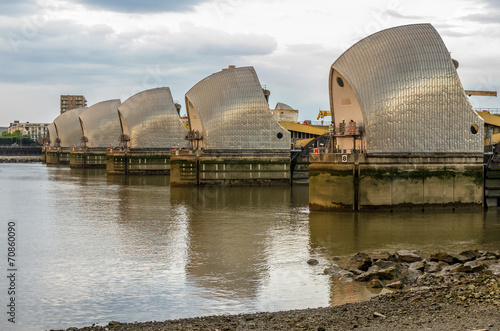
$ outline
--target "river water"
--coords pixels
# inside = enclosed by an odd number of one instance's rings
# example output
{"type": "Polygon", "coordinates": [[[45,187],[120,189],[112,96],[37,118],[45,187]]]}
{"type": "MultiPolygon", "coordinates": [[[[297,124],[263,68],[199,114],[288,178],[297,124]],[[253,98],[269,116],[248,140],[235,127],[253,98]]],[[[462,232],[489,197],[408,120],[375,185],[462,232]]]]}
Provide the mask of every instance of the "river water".
{"type": "Polygon", "coordinates": [[[308,211],[308,186],[280,187],[232,187],[182,188],[170,187],[168,176],[133,177],[107,176],[104,170],[80,170],[36,164],[0,164],[0,199],[1,203],[0,248],[2,259],[0,263],[0,307],[4,307],[0,319],[0,330],[39,330],[89,325],[93,323],[107,324],[111,320],[126,322],[172,319],[205,315],[272,311],[327,306],[363,300],[381,292],[354,283],[344,284],[322,273],[336,255],[343,258],[361,251],[372,253],[402,249],[415,249],[427,252],[442,250],[457,252],[471,248],[500,250],[500,221],[496,210],[484,210],[432,213],[428,212],[408,213],[333,213],[308,211]],[[9,295],[8,236],[8,223],[15,224],[15,295],[9,295]],[[13,296],[15,301],[15,324],[8,321],[8,305],[13,296]],[[305,262],[312,257],[321,262],[316,267],[305,262]]]}

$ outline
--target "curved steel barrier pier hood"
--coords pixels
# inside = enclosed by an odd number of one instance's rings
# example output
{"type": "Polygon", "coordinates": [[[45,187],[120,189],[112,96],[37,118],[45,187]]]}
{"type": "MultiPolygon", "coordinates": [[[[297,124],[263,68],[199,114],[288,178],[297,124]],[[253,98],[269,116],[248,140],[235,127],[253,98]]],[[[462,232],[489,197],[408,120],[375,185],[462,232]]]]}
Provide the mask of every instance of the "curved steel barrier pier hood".
{"type": "Polygon", "coordinates": [[[187,133],[187,129],[182,123],[173,100],[169,87],[164,87],[143,91],[134,95],[122,103],[118,108],[121,126],[123,134],[127,139],[128,147],[133,149],[142,148],[172,148],[186,145],[185,137],[187,133]]]}
{"type": "Polygon", "coordinates": [[[266,100],[264,92],[253,67],[230,67],[207,77],[191,88],[186,94],[186,106],[191,130],[190,134],[198,140],[198,146],[207,149],[229,150],[234,149],[247,149],[290,150],[290,135],[273,117],[266,100]]]}
{"type": "MultiPolygon", "coordinates": [[[[364,135],[361,142],[357,147],[368,153],[483,153],[483,121],[475,112],[466,96],[450,54],[437,31],[429,24],[416,24],[392,28],[378,32],[363,39],[344,52],[331,66],[329,83],[331,109],[336,128],[353,120],[357,126],[363,127],[364,135]]],[[[352,139],[338,139],[340,149],[350,150],[352,143],[352,139]]]]}

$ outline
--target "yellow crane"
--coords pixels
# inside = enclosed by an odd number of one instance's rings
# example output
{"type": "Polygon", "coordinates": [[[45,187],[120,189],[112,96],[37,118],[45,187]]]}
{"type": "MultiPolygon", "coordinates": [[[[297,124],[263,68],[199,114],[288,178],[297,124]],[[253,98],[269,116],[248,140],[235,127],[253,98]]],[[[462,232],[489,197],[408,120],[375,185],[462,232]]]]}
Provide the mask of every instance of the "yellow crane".
{"type": "Polygon", "coordinates": [[[324,117],[331,116],[331,111],[329,110],[319,110],[318,116],[317,119],[318,121],[321,117],[322,120],[324,117]]]}

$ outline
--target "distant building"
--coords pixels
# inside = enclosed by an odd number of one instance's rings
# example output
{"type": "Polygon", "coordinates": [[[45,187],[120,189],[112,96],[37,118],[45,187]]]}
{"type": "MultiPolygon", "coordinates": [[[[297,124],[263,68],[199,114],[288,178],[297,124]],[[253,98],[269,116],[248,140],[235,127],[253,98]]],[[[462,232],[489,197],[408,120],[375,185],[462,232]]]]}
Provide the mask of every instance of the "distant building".
{"type": "Polygon", "coordinates": [[[40,137],[45,138],[43,137],[48,137],[48,123],[30,123],[28,122],[24,123],[20,123],[20,121],[15,121],[11,123],[7,131],[11,134],[18,130],[24,135],[29,135],[32,140],[36,140],[40,137]]]}
{"type": "Polygon", "coordinates": [[[60,112],[61,114],[67,111],[72,109],[85,107],[87,106],[87,102],[84,96],[82,95],[61,95],[60,98],[60,112]]]}
{"type": "Polygon", "coordinates": [[[274,110],[272,110],[273,116],[277,121],[297,122],[298,120],[298,110],[294,109],[288,105],[280,102],[278,102],[274,110]]]}

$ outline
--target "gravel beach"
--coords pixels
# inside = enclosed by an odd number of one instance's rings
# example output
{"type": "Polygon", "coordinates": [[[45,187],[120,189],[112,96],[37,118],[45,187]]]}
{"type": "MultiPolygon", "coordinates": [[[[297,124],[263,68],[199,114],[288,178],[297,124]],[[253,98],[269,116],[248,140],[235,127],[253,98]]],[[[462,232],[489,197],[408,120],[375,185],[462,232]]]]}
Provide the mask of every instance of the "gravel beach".
{"type": "MultiPolygon", "coordinates": [[[[330,307],[277,312],[266,312],[250,314],[211,316],[163,321],[124,323],[112,321],[106,326],[96,325],[80,328],[66,329],[83,331],[98,330],[278,330],[500,330],[500,275],[495,272],[499,261],[497,253],[488,255],[483,253],[481,257],[474,258],[474,263],[485,263],[490,267],[477,272],[465,271],[464,266],[470,265],[472,261],[461,263],[455,263],[443,268],[440,272],[429,273],[429,268],[436,267],[431,260],[423,259],[424,268],[419,277],[410,282],[408,278],[401,279],[405,284],[404,289],[377,296],[367,301],[330,307]]],[[[388,274],[379,268],[372,268],[355,278],[364,280],[366,274],[374,275],[376,280],[384,280],[378,276],[388,274]]],[[[411,270],[412,264],[393,262],[397,265],[390,267],[403,271],[405,267],[411,270]]],[[[448,259],[451,255],[440,253],[435,255],[435,259],[448,259]]],[[[463,255],[452,255],[459,260],[463,255]]],[[[441,265],[447,264],[440,260],[441,265]]]]}

